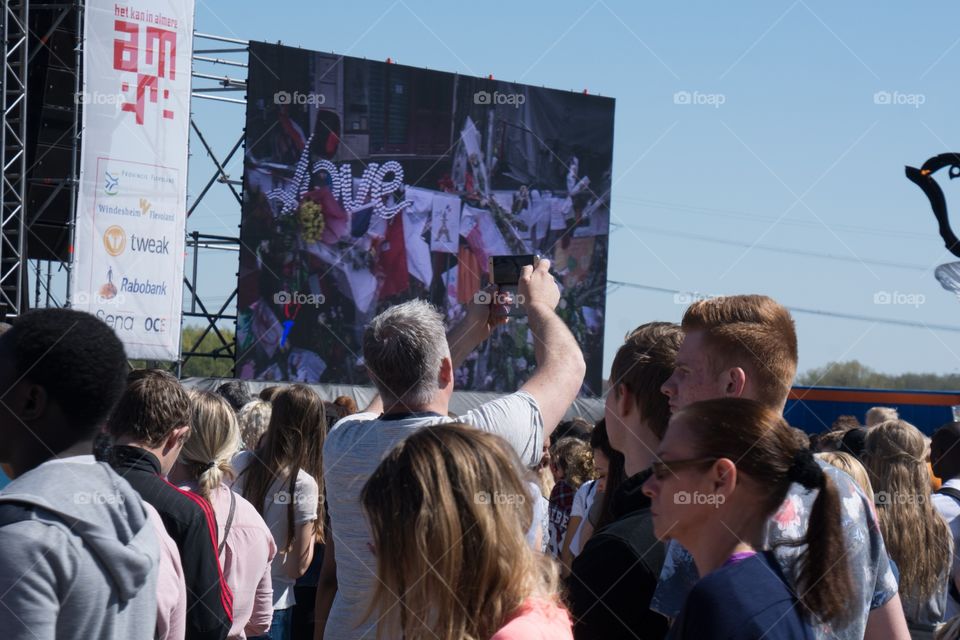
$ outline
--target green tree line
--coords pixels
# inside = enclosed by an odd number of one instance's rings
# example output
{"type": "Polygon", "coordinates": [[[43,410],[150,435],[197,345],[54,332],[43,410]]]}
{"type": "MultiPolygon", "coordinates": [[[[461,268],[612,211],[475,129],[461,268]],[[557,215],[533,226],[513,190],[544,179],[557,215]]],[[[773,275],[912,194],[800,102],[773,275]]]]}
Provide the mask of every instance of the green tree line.
{"type": "Polygon", "coordinates": [[[822,367],[812,369],[798,376],[796,384],[807,386],[858,387],[862,388],[960,391],[960,374],[908,373],[894,375],[879,372],[855,360],[843,362],[831,362],[822,367]]]}
{"type": "MultiPolygon", "coordinates": [[[[184,364],[182,370],[182,377],[233,377],[234,361],[232,357],[226,358],[216,358],[192,356],[184,364]]],[[[198,347],[193,348],[205,328],[200,326],[184,326],[181,332],[182,351],[192,350],[199,353],[212,353],[217,352],[227,355],[233,353],[223,348],[222,342],[212,330],[205,336],[198,347]]],[[[176,373],[176,363],[139,360],[130,360],[132,368],[161,368],[176,373]]],[[[235,343],[234,331],[230,329],[220,328],[220,332],[229,343],[235,343]]]]}

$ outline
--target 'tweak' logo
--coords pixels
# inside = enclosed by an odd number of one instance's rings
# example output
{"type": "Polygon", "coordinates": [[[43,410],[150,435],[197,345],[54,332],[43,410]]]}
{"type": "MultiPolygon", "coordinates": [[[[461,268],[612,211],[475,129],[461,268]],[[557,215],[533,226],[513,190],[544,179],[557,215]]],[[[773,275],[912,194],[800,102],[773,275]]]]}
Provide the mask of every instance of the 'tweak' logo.
{"type": "Polygon", "coordinates": [[[169,255],[170,251],[170,240],[165,236],[158,238],[148,238],[141,235],[131,234],[129,243],[132,251],[142,253],[149,253],[161,255],[169,255]]]}

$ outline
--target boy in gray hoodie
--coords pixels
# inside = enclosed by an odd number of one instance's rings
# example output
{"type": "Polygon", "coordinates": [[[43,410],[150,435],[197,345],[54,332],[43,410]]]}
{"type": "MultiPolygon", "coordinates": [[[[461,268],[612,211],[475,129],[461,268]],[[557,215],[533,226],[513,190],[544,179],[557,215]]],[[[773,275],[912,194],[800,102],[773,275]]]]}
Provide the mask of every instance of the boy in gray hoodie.
{"type": "Polygon", "coordinates": [[[154,638],[157,607],[158,540],[137,493],[106,464],[93,460],[92,439],[104,425],[125,384],[126,357],[123,346],[110,328],[92,315],[64,309],[43,309],[24,314],[0,339],[0,459],[15,478],[0,494],[0,629],[4,639],[93,638],[154,638]]]}

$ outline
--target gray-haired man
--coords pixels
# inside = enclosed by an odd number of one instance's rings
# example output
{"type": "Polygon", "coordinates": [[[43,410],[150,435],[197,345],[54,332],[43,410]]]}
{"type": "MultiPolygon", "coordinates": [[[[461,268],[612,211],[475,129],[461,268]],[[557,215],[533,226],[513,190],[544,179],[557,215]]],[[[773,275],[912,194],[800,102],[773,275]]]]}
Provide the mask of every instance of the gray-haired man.
{"type": "MultiPolygon", "coordinates": [[[[336,539],[335,552],[329,552],[333,541],[329,539],[317,601],[317,637],[344,639],[373,637],[375,624],[361,620],[376,578],[376,561],[369,547],[371,536],[358,499],[364,483],[392,447],[421,427],[448,421],[448,404],[453,392],[455,368],[486,338],[500,319],[492,305],[472,305],[466,320],[445,336],[441,315],[425,301],[411,301],[385,310],[366,327],[363,340],[364,358],[382,400],[383,414],[374,410],[340,421],[328,435],[323,454],[327,504],[336,539]]],[[[549,260],[541,260],[536,267],[523,267],[518,291],[525,303],[530,331],[534,338],[537,369],[520,390],[477,407],[460,417],[461,421],[501,436],[511,443],[524,463],[533,466],[540,460],[543,443],[579,392],[585,370],[583,355],[572,334],[554,311],[561,295],[549,271],[549,260]]]]}

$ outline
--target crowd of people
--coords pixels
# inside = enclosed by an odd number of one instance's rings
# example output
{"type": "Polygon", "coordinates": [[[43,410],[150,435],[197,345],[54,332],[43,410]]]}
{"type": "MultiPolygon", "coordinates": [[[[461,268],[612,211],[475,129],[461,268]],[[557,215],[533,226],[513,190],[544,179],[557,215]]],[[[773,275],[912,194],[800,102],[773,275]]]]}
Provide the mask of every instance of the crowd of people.
{"type": "Polygon", "coordinates": [[[364,330],[362,356],[378,395],[361,411],[350,397],[324,399],[307,384],[269,387],[256,397],[238,380],[212,390],[186,389],[173,375],[157,370],[129,370],[122,343],[108,326],[89,314],[59,309],[29,311],[0,336],[0,462],[12,482],[0,492],[0,624],[10,638],[88,638],[543,639],[960,638],[960,423],[947,423],[929,438],[890,408],[877,407],[860,420],[848,415],[813,437],[790,426],[782,411],[797,368],[798,342],[790,312],[768,296],[746,295],[697,301],[679,322],[647,322],[629,333],[613,358],[602,420],[566,419],[586,371],[580,346],[555,311],[560,297],[546,260],[523,270],[520,282],[537,363],[521,388],[455,416],[448,411],[458,367],[506,319],[497,305],[473,304],[463,322],[446,332],[440,312],[421,300],[396,305],[379,314],[364,330]]]}

